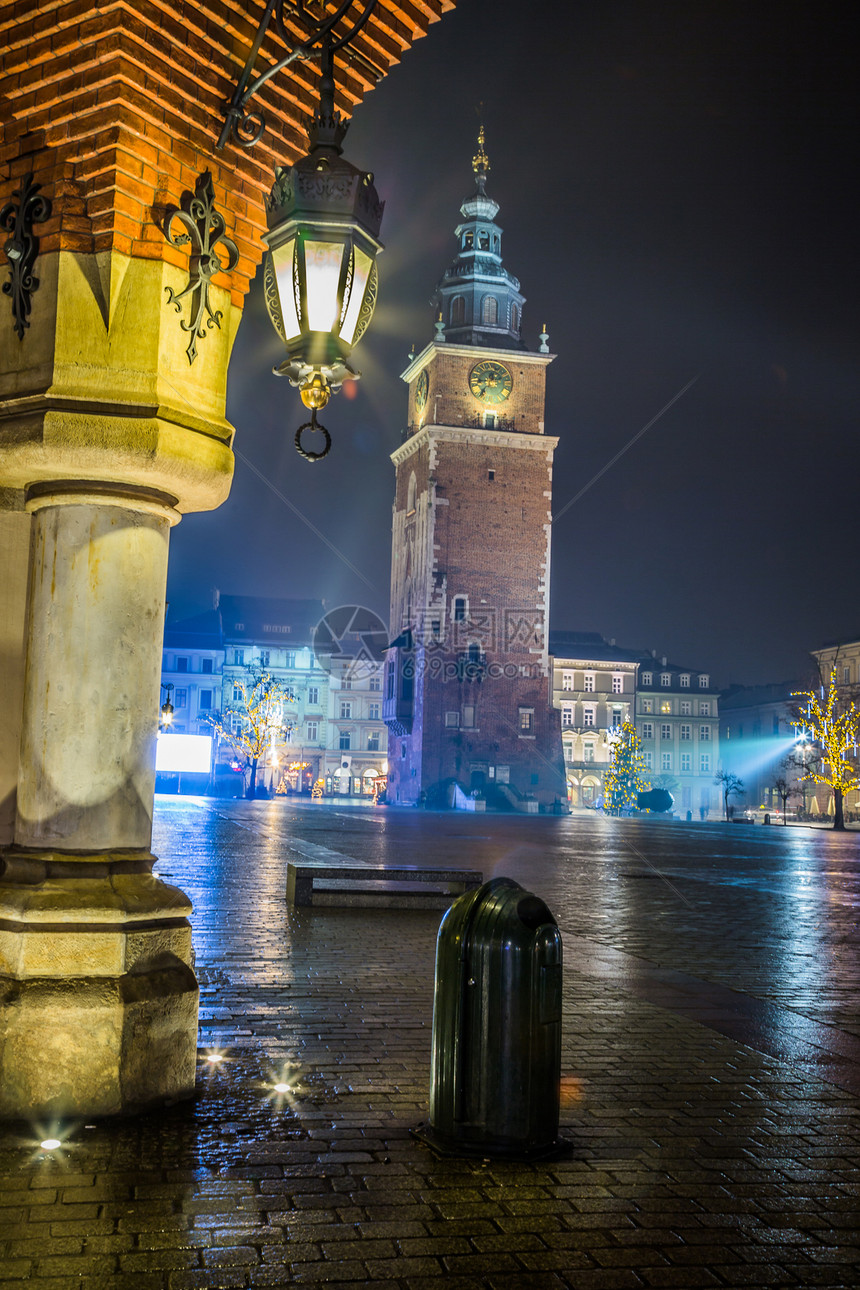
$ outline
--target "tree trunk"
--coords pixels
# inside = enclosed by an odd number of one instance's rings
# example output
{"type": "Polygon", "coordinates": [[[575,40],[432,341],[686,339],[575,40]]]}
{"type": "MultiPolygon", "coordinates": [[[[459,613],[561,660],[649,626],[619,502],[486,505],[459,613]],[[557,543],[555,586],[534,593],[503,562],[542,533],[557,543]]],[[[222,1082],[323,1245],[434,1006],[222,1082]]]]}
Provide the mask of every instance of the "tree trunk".
{"type": "Polygon", "coordinates": [[[833,826],[834,830],[845,831],[844,813],[843,806],[843,791],[840,789],[834,789],[834,807],[835,813],[833,826]]]}
{"type": "Polygon", "coordinates": [[[258,759],[255,756],[251,761],[251,772],[246,796],[248,800],[254,800],[256,793],[256,779],[258,759]]]}

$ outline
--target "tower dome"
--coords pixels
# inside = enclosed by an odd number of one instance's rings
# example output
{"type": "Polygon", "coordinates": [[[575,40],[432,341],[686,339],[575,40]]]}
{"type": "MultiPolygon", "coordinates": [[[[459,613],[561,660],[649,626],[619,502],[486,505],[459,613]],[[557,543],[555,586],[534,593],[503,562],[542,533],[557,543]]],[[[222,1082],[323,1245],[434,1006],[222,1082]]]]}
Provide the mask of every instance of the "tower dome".
{"type": "Polygon", "coordinates": [[[440,314],[439,339],[454,344],[497,348],[522,349],[521,329],[524,298],[519,291],[519,281],[503,267],[501,253],[502,228],[494,221],[500,207],[486,192],[486,179],[490,168],[482,124],[478,137],[478,149],[471,163],[476,177],[476,190],[460,207],[462,220],[455,230],[458,246],[457,255],[437,286],[436,303],[440,314]]]}

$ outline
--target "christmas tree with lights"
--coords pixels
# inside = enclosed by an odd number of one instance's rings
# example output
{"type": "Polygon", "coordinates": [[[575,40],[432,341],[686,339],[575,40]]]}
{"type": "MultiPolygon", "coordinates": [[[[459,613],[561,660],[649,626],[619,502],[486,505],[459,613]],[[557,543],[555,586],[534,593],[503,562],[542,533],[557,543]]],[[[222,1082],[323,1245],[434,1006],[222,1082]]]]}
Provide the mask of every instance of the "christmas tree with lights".
{"type": "Polygon", "coordinates": [[[611,746],[611,758],[605,780],[604,797],[604,808],[609,815],[619,816],[636,807],[638,794],[649,788],[649,781],[645,776],[646,770],[639,737],[633,724],[625,720],[611,746]]]}

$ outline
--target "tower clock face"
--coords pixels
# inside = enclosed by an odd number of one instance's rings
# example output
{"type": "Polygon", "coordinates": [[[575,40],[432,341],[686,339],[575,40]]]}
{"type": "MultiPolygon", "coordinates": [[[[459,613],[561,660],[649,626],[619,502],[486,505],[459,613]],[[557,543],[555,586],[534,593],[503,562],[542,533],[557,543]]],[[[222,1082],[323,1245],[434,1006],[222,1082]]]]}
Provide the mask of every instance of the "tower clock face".
{"type": "Polygon", "coordinates": [[[501,363],[489,359],[474,365],[469,376],[469,387],[473,396],[482,403],[499,404],[506,402],[510,395],[513,383],[510,371],[501,363]]]}
{"type": "Polygon", "coordinates": [[[429,377],[425,368],[420,374],[416,382],[415,391],[415,410],[419,416],[425,409],[427,402],[429,387],[429,377]]]}

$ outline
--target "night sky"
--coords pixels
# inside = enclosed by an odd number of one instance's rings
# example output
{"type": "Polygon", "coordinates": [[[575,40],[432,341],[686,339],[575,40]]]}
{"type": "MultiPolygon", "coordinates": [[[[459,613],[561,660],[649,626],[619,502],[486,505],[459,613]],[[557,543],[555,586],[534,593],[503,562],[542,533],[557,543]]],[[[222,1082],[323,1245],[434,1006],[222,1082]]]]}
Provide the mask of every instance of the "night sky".
{"type": "Polygon", "coordinates": [[[258,274],[233,353],[227,412],[236,429],[236,476],[230,500],[217,512],[186,517],[171,536],[170,619],[211,606],[211,590],[365,604],[387,616],[394,450],[406,416],[406,388],[399,379],[413,341],[419,351],[433,335],[433,288],[454,255],[460,203],[474,190],[471,163],[479,119],[484,120],[505,265],[522,282],[525,343],[534,350],[544,321],[556,359],[548,370],[547,433],[560,436],[555,458],[551,628],[594,631],[712,674],[719,684],[763,682],[804,675],[808,650],[830,639],[860,634],[855,578],[858,526],[856,109],[853,5],[779,0],[524,2],[519,0],[465,0],[412,49],[355,113],[344,150],[353,163],[372,170],[386,203],[379,303],[370,332],[354,354],[363,380],[335,398],[322,416],[335,441],[327,461],[310,465],[296,455],[292,438],[304,412],[295,391],[269,372],[284,355],[266,314],[258,274]],[[694,377],[696,383],[562,515],[558,513],[694,377]]]}

